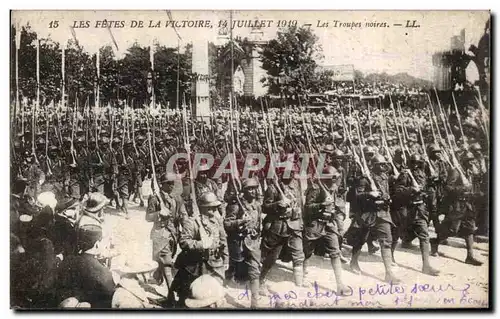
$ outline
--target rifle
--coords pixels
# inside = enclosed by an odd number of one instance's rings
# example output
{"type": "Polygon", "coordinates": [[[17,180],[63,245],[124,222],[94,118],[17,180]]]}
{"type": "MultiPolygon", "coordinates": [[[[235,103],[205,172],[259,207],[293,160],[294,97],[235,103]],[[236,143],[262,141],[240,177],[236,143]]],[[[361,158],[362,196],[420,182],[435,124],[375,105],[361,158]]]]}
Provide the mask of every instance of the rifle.
{"type": "Polygon", "coordinates": [[[153,157],[153,150],[151,140],[151,133],[149,127],[149,121],[147,118],[148,131],[147,136],[148,134],[148,142],[150,157],[150,159],[152,167],[152,173],[153,185],[155,194],[158,198],[160,205],[161,212],[162,211],[166,212],[168,211],[162,198],[161,195],[157,181],[154,162],[153,157]]]}
{"type": "Polygon", "coordinates": [[[389,162],[393,170],[396,179],[399,175],[399,172],[396,167],[393,161],[393,159],[389,148],[387,142],[387,138],[385,128],[386,123],[383,119],[383,117],[381,113],[379,117],[380,121],[381,134],[382,140],[382,144],[384,148],[386,151],[389,162]]]}
{"type": "Polygon", "coordinates": [[[468,149],[467,137],[464,134],[462,125],[461,120],[460,113],[459,115],[458,109],[455,98],[454,93],[453,91],[452,93],[452,97],[454,105],[456,115],[461,133],[464,145],[465,148],[468,149]]]}
{"type": "MultiPolygon", "coordinates": [[[[193,212],[193,216],[195,216],[195,219],[199,219],[199,210],[197,204],[195,191],[193,171],[191,156],[189,137],[189,133],[187,123],[186,105],[183,105],[183,117],[184,123],[183,127],[185,131],[185,138],[184,145],[187,152],[190,183],[191,193],[190,195],[191,199],[193,212]]],[[[202,226],[201,221],[199,226],[202,226]]],[[[200,229],[205,229],[202,227],[200,227],[200,229]]]]}
{"type": "Polygon", "coordinates": [[[458,171],[461,178],[461,180],[464,186],[468,186],[471,185],[466,176],[457,158],[447,130],[446,129],[446,125],[444,115],[442,111],[442,110],[439,98],[437,94],[437,90],[434,88],[435,92],[438,102],[438,107],[439,105],[441,119],[445,126],[445,131],[447,140],[449,144],[451,157],[453,163],[453,167],[458,171]]]}
{"type": "Polygon", "coordinates": [[[436,172],[432,164],[429,159],[426,149],[426,147],[422,132],[421,127],[419,123],[417,123],[419,134],[421,140],[423,151],[424,157],[429,167],[430,174],[433,178],[434,177],[436,176],[436,172]]]}

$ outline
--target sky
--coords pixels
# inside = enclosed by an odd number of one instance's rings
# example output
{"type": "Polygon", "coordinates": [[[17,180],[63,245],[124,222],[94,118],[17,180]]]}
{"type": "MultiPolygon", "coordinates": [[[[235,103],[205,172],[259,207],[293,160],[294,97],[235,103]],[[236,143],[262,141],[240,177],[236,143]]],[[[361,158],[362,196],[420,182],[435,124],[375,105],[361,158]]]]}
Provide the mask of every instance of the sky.
{"type": "MultiPolygon", "coordinates": [[[[460,34],[460,29],[465,29],[465,48],[477,43],[483,32],[485,24],[489,17],[489,11],[233,11],[233,20],[272,20],[270,27],[262,28],[264,39],[270,39],[276,36],[278,20],[285,21],[296,20],[298,26],[310,23],[323,49],[324,60],[319,62],[324,65],[351,64],[364,73],[385,72],[391,74],[406,72],[414,76],[429,80],[433,78],[432,56],[435,52],[450,49],[450,37],[460,34]],[[360,23],[362,27],[334,27],[334,20],[344,23],[360,23]],[[390,27],[366,28],[365,22],[385,23],[390,27]],[[405,28],[406,20],[415,21],[421,27],[415,28],[405,28]],[[327,21],[329,27],[317,27],[327,21]],[[403,24],[399,27],[393,24],[403,24]]],[[[111,29],[120,51],[117,55],[122,55],[126,48],[136,42],[147,47],[153,40],[162,45],[176,47],[179,40],[182,47],[189,42],[217,41],[218,20],[229,20],[230,15],[229,11],[171,11],[173,20],[210,20],[213,28],[178,28],[177,30],[182,39],[178,40],[173,28],[165,26],[165,22],[169,20],[167,12],[163,11],[12,11],[12,23],[28,24],[42,37],[48,37],[60,43],[71,38],[70,26],[79,21],[89,21],[90,28],[74,28],[78,41],[90,52],[95,52],[100,46],[111,44],[111,38],[106,28],[95,28],[95,22],[105,20],[124,21],[125,27],[111,29]],[[147,28],[149,20],[156,21],[160,20],[164,25],[160,28],[147,28]],[[130,28],[131,20],[144,21],[145,28],[130,28]],[[50,21],[58,21],[58,28],[49,28],[50,21]]],[[[234,28],[233,35],[245,37],[251,33],[251,27],[234,28]]]]}

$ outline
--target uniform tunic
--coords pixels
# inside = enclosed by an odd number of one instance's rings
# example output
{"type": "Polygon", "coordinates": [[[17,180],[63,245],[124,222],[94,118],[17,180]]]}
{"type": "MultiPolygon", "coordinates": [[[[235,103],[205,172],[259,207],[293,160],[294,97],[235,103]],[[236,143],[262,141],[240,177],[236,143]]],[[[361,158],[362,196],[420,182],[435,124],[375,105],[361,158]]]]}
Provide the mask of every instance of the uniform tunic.
{"type": "Polygon", "coordinates": [[[240,199],[241,205],[237,202],[228,205],[224,221],[224,225],[228,238],[228,246],[230,262],[235,263],[244,262],[247,267],[248,276],[250,280],[258,279],[260,274],[260,264],[261,254],[259,245],[261,222],[261,205],[257,200],[253,200],[250,204],[245,198],[240,199]],[[250,220],[244,227],[242,223],[243,220],[250,220]]]}

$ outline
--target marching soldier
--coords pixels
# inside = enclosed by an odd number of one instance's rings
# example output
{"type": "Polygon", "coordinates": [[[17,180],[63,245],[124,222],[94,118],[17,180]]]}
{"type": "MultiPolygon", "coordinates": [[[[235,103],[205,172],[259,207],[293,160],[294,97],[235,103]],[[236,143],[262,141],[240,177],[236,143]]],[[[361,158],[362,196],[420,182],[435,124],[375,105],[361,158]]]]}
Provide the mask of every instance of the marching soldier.
{"type": "Polygon", "coordinates": [[[150,197],[146,213],[146,221],[154,223],[151,231],[150,238],[153,244],[153,255],[152,259],[158,262],[158,268],[154,276],[161,285],[165,279],[167,287],[171,287],[172,279],[172,269],[179,239],[180,227],[183,219],[187,217],[183,201],[180,196],[173,194],[175,180],[177,179],[176,174],[168,173],[162,176],[159,182],[161,199],[156,195],[150,197]]]}
{"type": "Polygon", "coordinates": [[[398,209],[399,213],[399,223],[395,223],[398,231],[393,236],[392,255],[394,261],[394,251],[399,237],[402,237],[403,247],[407,248],[416,236],[419,240],[423,263],[422,272],[432,276],[437,276],[439,271],[430,266],[429,259],[430,252],[428,227],[429,219],[429,213],[426,207],[425,201],[427,194],[427,178],[425,170],[425,161],[419,154],[413,154],[410,160],[410,171],[404,169],[399,175],[395,185],[394,202],[399,201],[398,209]]]}
{"type": "Polygon", "coordinates": [[[448,171],[446,162],[442,159],[441,148],[436,144],[431,144],[428,149],[429,161],[434,169],[435,175],[430,177],[428,185],[428,196],[426,202],[430,218],[434,226],[436,233],[440,231],[439,214],[443,214],[445,213],[443,205],[444,189],[447,177],[447,173],[448,171]]]}
{"type": "Polygon", "coordinates": [[[326,252],[330,258],[332,267],[335,274],[337,286],[337,293],[341,295],[345,294],[347,290],[343,283],[341,273],[341,253],[340,248],[342,235],[338,224],[343,222],[345,215],[343,203],[336,201],[339,196],[338,191],[338,187],[335,182],[339,175],[338,171],[333,166],[326,166],[320,178],[319,185],[315,185],[306,191],[306,200],[304,208],[304,242],[303,240],[305,258],[304,263],[304,274],[307,274],[307,267],[309,258],[311,257],[318,243],[324,244],[326,252]],[[342,218],[337,216],[342,214],[342,218]]]}
{"type": "Polygon", "coordinates": [[[214,193],[208,192],[200,196],[198,204],[200,212],[200,216],[191,216],[183,220],[179,243],[182,252],[178,256],[175,262],[175,267],[179,270],[175,276],[168,297],[170,306],[174,303],[174,297],[173,293],[176,292],[179,298],[178,303],[179,307],[185,307],[185,301],[189,296],[189,288],[192,282],[201,275],[208,274],[214,276],[222,283],[225,277],[225,272],[228,262],[228,250],[226,233],[222,224],[217,216],[217,209],[222,204],[214,193]]]}
{"type": "Polygon", "coordinates": [[[257,303],[259,291],[259,285],[261,254],[259,244],[261,224],[261,205],[257,199],[259,183],[255,178],[250,178],[242,181],[243,197],[227,207],[224,221],[224,225],[228,238],[228,245],[230,261],[228,270],[226,273],[226,280],[232,280],[235,276],[240,278],[246,273],[250,284],[251,298],[251,308],[257,307],[257,303]]]}
{"type": "Polygon", "coordinates": [[[385,277],[385,281],[395,283],[401,282],[393,273],[391,265],[391,246],[392,240],[391,231],[391,227],[394,226],[388,210],[390,202],[389,186],[389,182],[387,174],[386,160],[382,155],[378,154],[372,159],[373,169],[373,184],[367,176],[361,176],[356,180],[353,200],[358,208],[351,225],[353,241],[352,258],[350,264],[352,271],[357,274],[361,273],[358,261],[362,246],[367,241],[370,231],[378,239],[381,249],[382,257],[386,273],[385,277]]]}
{"type": "Polygon", "coordinates": [[[297,180],[294,180],[292,176],[285,176],[281,170],[278,175],[281,175],[280,182],[271,183],[268,187],[264,195],[263,211],[266,215],[263,221],[263,227],[261,247],[262,259],[262,268],[260,278],[260,293],[267,296],[265,285],[267,275],[278,258],[282,249],[285,248],[290,252],[293,265],[293,275],[296,286],[300,287],[304,286],[303,269],[304,256],[302,240],[303,223],[302,214],[302,195],[297,180]]]}
{"type": "Polygon", "coordinates": [[[474,164],[474,155],[467,151],[464,155],[463,173],[456,168],[450,170],[446,184],[446,190],[447,194],[446,198],[449,202],[450,210],[446,216],[441,226],[441,230],[436,239],[431,240],[431,254],[437,257],[439,244],[452,235],[459,235],[464,237],[466,244],[467,256],[464,263],[476,266],[480,266],[484,263],[475,258],[473,250],[474,239],[473,235],[476,230],[476,213],[474,203],[478,196],[481,196],[476,178],[479,172],[477,167],[474,164]]]}

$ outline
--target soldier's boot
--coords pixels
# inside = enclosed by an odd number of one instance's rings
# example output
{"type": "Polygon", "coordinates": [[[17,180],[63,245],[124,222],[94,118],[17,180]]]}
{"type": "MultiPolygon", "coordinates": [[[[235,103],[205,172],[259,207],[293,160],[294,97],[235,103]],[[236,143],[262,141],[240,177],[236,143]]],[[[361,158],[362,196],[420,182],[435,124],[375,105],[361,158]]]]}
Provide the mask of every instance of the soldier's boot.
{"type": "Polygon", "coordinates": [[[293,270],[294,282],[297,287],[310,287],[310,285],[309,283],[304,281],[304,269],[302,265],[301,266],[297,266],[293,268],[293,270]]]}
{"type": "Polygon", "coordinates": [[[358,262],[361,251],[361,247],[353,247],[351,260],[350,263],[350,267],[352,272],[359,275],[360,273],[361,275],[361,270],[359,266],[359,262],[358,262]]]}
{"type": "Polygon", "coordinates": [[[439,275],[440,271],[430,266],[429,258],[430,254],[430,244],[422,240],[420,240],[420,247],[422,258],[423,263],[422,272],[425,274],[433,276],[437,276],[439,275]]]}
{"type": "Polygon", "coordinates": [[[349,294],[350,293],[348,288],[343,284],[342,277],[342,269],[340,257],[331,257],[331,263],[334,273],[336,279],[337,289],[337,295],[345,296],[349,294]]]}
{"type": "Polygon", "coordinates": [[[484,263],[475,258],[474,255],[473,249],[474,239],[472,234],[465,236],[466,247],[467,251],[467,256],[465,262],[467,264],[473,265],[476,266],[480,266],[484,263]]]}
{"type": "Polygon", "coordinates": [[[391,249],[387,247],[382,247],[381,249],[381,253],[386,273],[385,276],[385,281],[389,283],[398,284],[401,282],[399,278],[396,277],[392,270],[392,265],[391,267],[392,260],[391,253],[391,249]]]}
{"type": "Polygon", "coordinates": [[[260,285],[259,280],[255,279],[254,279],[250,281],[251,302],[251,308],[256,309],[254,308],[258,308],[258,300],[260,299],[259,295],[260,289],[260,285]]]}
{"type": "Polygon", "coordinates": [[[379,249],[380,251],[380,247],[377,245],[376,245],[374,241],[369,241],[367,242],[368,246],[368,250],[369,254],[375,254],[379,249]]]}
{"type": "Polygon", "coordinates": [[[430,252],[430,256],[436,257],[439,256],[438,250],[439,246],[439,239],[437,238],[431,238],[430,241],[430,245],[431,249],[430,252]]]}

